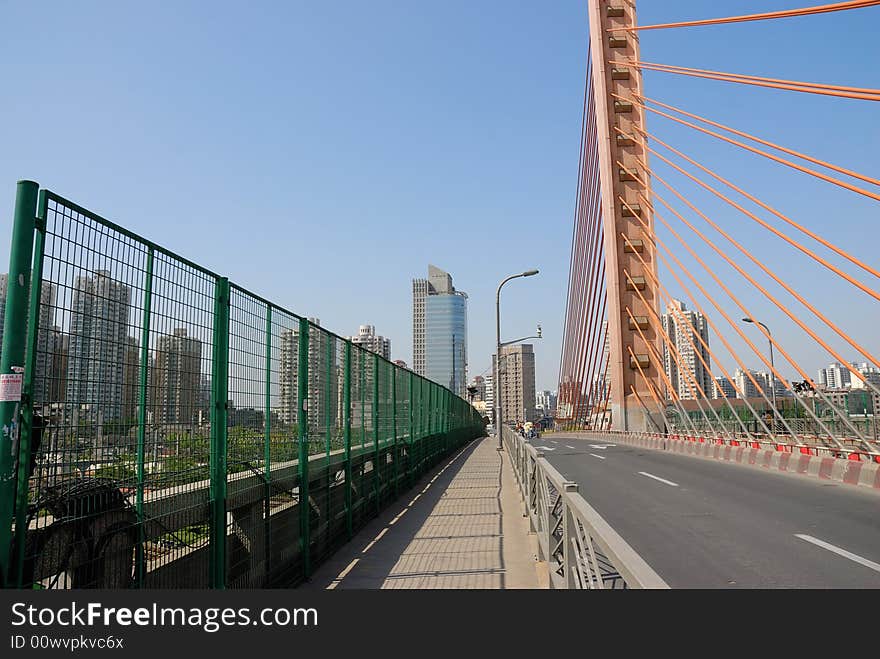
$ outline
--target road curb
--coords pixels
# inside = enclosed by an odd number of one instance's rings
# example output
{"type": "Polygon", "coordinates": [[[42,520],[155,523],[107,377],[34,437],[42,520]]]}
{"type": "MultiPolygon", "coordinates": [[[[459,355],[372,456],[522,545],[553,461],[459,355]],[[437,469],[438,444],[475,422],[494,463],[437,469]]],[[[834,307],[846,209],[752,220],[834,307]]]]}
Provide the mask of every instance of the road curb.
{"type": "Polygon", "coordinates": [[[831,481],[880,491],[880,464],[801,453],[791,453],[792,447],[779,447],[775,450],[756,447],[745,441],[728,444],[710,438],[683,436],[645,436],[629,437],[615,434],[598,436],[588,433],[571,433],[573,437],[598,441],[608,441],[610,436],[616,442],[639,447],[752,466],[769,470],[796,474],[815,479],[831,481]]]}

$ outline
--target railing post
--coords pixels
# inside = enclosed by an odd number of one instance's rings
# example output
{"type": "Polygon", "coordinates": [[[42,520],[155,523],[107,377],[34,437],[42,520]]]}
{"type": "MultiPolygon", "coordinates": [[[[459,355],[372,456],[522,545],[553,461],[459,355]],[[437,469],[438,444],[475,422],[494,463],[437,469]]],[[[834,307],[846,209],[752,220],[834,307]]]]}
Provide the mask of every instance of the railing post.
{"type": "Polygon", "coordinates": [[[215,285],[214,323],[213,334],[212,403],[212,428],[210,462],[210,500],[211,516],[210,583],[213,588],[224,589],[226,584],[226,538],[227,534],[226,515],[228,383],[230,286],[227,278],[218,278],[215,285]]]}
{"type": "Polygon", "coordinates": [[[392,419],[393,449],[393,495],[395,499],[398,497],[398,483],[399,471],[398,466],[399,460],[399,456],[397,436],[397,367],[392,364],[388,364],[391,371],[391,383],[392,395],[391,399],[392,419]]]}
{"type": "Polygon", "coordinates": [[[570,495],[578,493],[578,484],[570,481],[563,484],[564,491],[562,494],[563,523],[563,557],[564,581],[566,589],[577,589],[577,568],[576,564],[577,558],[572,541],[577,536],[577,522],[571,512],[569,501],[570,495]]]}
{"type": "Polygon", "coordinates": [[[34,392],[34,381],[38,348],[40,305],[42,301],[42,277],[44,256],[47,207],[47,199],[44,191],[40,191],[39,195],[34,237],[33,260],[30,283],[28,318],[33,320],[27,326],[26,351],[24,361],[24,375],[21,399],[20,431],[17,464],[16,500],[14,504],[15,516],[15,549],[13,554],[16,558],[15,573],[15,585],[20,588],[22,582],[26,545],[30,466],[31,462],[34,407],[37,402],[34,392]]]}
{"type": "Polygon", "coordinates": [[[144,549],[145,536],[144,503],[145,453],[147,416],[149,352],[152,298],[152,288],[154,257],[154,249],[148,246],[145,277],[139,372],[137,444],[136,454],[137,466],[137,496],[136,505],[138,524],[138,538],[136,554],[136,587],[142,588],[146,569],[146,559],[144,549]]]}
{"type": "Polygon", "coordinates": [[[413,386],[415,379],[413,372],[409,371],[409,445],[406,450],[406,460],[407,482],[411,488],[413,484],[413,457],[415,453],[415,419],[415,390],[413,386]]]}
{"type": "Polygon", "coordinates": [[[300,550],[303,568],[304,578],[308,579],[311,571],[310,558],[310,518],[308,446],[309,437],[308,428],[308,385],[309,369],[308,358],[310,334],[310,327],[307,319],[301,318],[299,323],[297,376],[297,409],[299,449],[298,453],[299,483],[300,550]]]}
{"type": "Polygon", "coordinates": [[[381,511],[380,498],[379,457],[379,429],[378,425],[379,419],[378,409],[379,399],[379,355],[374,353],[372,373],[373,378],[373,403],[371,407],[373,431],[374,448],[373,471],[373,485],[377,515],[381,511]]]}
{"type": "Polygon", "coordinates": [[[24,329],[27,325],[30,272],[34,244],[35,222],[37,206],[38,184],[31,181],[19,181],[17,185],[10,256],[5,315],[5,328],[0,359],[0,377],[4,394],[0,403],[0,426],[4,430],[0,436],[0,585],[6,586],[11,584],[12,568],[10,560],[12,544],[12,524],[15,513],[16,485],[15,478],[19,444],[19,420],[26,341],[24,329]]]}
{"type": "Polygon", "coordinates": [[[271,571],[271,435],[271,375],[272,353],[272,306],[267,304],[265,344],[265,380],[264,403],[264,477],[265,481],[264,522],[264,587],[268,587],[271,571]]]}
{"type": "Polygon", "coordinates": [[[351,442],[351,342],[346,340],[344,356],[344,387],[343,391],[344,399],[343,403],[344,407],[343,413],[345,452],[345,490],[346,524],[347,534],[350,541],[353,535],[352,485],[351,442]]]}

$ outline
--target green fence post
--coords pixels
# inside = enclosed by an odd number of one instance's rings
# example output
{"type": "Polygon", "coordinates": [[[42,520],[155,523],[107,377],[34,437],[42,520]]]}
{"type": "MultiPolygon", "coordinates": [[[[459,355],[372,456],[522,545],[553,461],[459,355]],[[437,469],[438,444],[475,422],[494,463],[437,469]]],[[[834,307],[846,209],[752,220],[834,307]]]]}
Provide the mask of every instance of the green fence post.
{"type": "Polygon", "coordinates": [[[268,586],[271,575],[271,438],[271,373],[272,351],[272,306],[267,304],[265,350],[264,430],[264,478],[265,482],[264,521],[263,527],[264,533],[264,586],[268,586]]]}
{"type": "MultiPolygon", "coordinates": [[[[34,393],[34,381],[36,364],[42,284],[47,208],[47,198],[44,190],[40,190],[38,198],[37,216],[35,222],[34,243],[29,295],[28,318],[35,321],[28,323],[24,364],[24,374],[22,390],[19,443],[17,465],[31,465],[31,443],[35,400],[34,393]]],[[[29,467],[25,469],[19,468],[17,472],[15,511],[15,549],[13,555],[16,559],[14,584],[18,587],[22,587],[22,581],[26,546],[27,524],[27,511],[29,500],[29,467]]]]}
{"type": "Polygon", "coordinates": [[[415,405],[414,386],[414,375],[412,371],[409,371],[408,378],[408,397],[409,429],[407,453],[407,483],[410,488],[413,484],[413,455],[416,444],[414,434],[415,425],[414,424],[414,409],[415,405]]]}
{"type": "Polygon", "coordinates": [[[26,345],[25,329],[27,325],[30,272],[33,251],[38,191],[39,185],[32,181],[19,181],[17,185],[13,224],[5,314],[5,328],[0,359],[0,378],[3,382],[3,399],[0,403],[0,425],[4,431],[0,435],[0,585],[10,585],[12,574],[10,556],[12,545],[12,524],[15,513],[16,484],[15,479],[19,431],[19,417],[26,345]]]}
{"type": "Polygon", "coordinates": [[[327,362],[323,402],[324,408],[325,436],[325,475],[326,491],[325,506],[323,511],[324,517],[327,521],[327,530],[325,535],[329,544],[331,540],[331,523],[335,516],[331,501],[331,486],[335,472],[331,473],[330,465],[332,436],[335,424],[332,419],[332,406],[331,402],[333,393],[331,387],[332,373],[336,367],[335,360],[335,338],[330,333],[320,334],[327,340],[326,360],[327,362]]]}
{"type": "Polygon", "coordinates": [[[368,500],[365,487],[366,441],[366,415],[365,408],[367,399],[366,390],[366,351],[359,348],[359,368],[361,415],[361,457],[360,482],[360,502],[363,520],[366,515],[366,507],[368,500]]]}
{"type": "Polygon", "coordinates": [[[144,550],[145,534],[144,505],[145,451],[147,414],[147,396],[149,357],[149,345],[151,318],[152,287],[154,258],[154,249],[148,246],[144,290],[143,317],[142,324],[138,392],[138,422],[136,455],[137,467],[137,500],[136,504],[138,521],[138,539],[136,559],[136,586],[141,589],[145,575],[146,559],[144,550]]]}
{"type": "Polygon", "coordinates": [[[226,537],[227,533],[226,518],[228,382],[230,295],[229,282],[227,278],[218,278],[215,285],[214,323],[213,334],[212,403],[212,427],[210,461],[210,502],[211,512],[210,575],[211,587],[224,590],[226,583],[226,537]]]}
{"type": "Polygon", "coordinates": [[[378,425],[379,419],[378,411],[379,391],[379,359],[378,354],[373,354],[373,395],[372,416],[374,447],[373,474],[374,493],[377,515],[381,509],[380,500],[379,457],[379,429],[378,425]]]}
{"type": "Polygon", "coordinates": [[[395,499],[398,497],[398,479],[399,471],[398,467],[399,457],[397,437],[397,389],[396,384],[397,380],[396,375],[397,368],[392,364],[388,364],[391,371],[391,382],[392,396],[391,400],[392,416],[393,452],[393,495],[395,499]]]}
{"type": "Polygon", "coordinates": [[[346,523],[347,533],[349,541],[353,536],[352,484],[351,442],[351,341],[345,341],[344,366],[344,408],[343,412],[345,451],[345,489],[346,523]]]}
{"type": "Polygon", "coordinates": [[[308,359],[310,331],[308,319],[301,318],[299,322],[298,353],[297,398],[297,410],[299,445],[299,505],[300,527],[300,546],[304,576],[307,580],[310,575],[310,520],[308,443],[309,439],[308,426],[308,359]]]}

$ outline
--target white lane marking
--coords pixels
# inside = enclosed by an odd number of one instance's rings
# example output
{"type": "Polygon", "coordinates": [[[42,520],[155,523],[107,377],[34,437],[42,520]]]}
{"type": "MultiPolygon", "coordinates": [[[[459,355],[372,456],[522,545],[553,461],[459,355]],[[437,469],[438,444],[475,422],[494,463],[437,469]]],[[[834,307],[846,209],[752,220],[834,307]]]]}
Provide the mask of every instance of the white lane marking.
{"type": "Polygon", "coordinates": [[[871,569],[880,573],[880,564],[818,539],[809,535],[803,534],[795,534],[796,537],[816,545],[829,551],[844,557],[871,569]]]}
{"type": "Polygon", "coordinates": [[[595,454],[591,453],[590,455],[597,458],[602,460],[607,459],[603,456],[602,456],[595,454]]]}
{"type": "Polygon", "coordinates": [[[576,450],[575,447],[574,447],[570,445],[565,445],[565,447],[572,450],[576,450]]]}
{"type": "Polygon", "coordinates": [[[638,472],[638,474],[651,478],[669,485],[674,487],[678,487],[678,484],[673,482],[654,475],[646,472],[638,472]]]}
{"type": "Polygon", "coordinates": [[[610,447],[616,447],[616,445],[612,444],[602,444],[600,445],[592,444],[591,447],[597,449],[602,449],[602,450],[606,449],[610,447]]]}
{"type": "Polygon", "coordinates": [[[544,446],[543,447],[539,446],[534,448],[538,448],[536,449],[541,450],[551,451],[556,450],[556,449],[552,447],[548,447],[544,446]]]}

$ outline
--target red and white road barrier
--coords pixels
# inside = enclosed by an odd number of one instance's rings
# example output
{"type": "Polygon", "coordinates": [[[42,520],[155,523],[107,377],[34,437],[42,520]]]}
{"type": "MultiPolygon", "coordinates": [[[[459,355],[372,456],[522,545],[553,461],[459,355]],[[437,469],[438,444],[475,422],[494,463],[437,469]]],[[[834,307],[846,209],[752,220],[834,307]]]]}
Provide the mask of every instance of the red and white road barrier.
{"type": "Polygon", "coordinates": [[[820,455],[816,447],[802,447],[780,444],[776,445],[740,440],[731,441],[708,437],[675,435],[664,436],[656,433],[629,434],[625,433],[575,433],[575,435],[598,441],[606,441],[611,437],[617,442],[655,450],[664,450],[707,459],[720,460],[758,467],[774,471],[800,474],[809,477],[880,490],[880,463],[873,461],[861,461],[858,453],[850,453],[846,459],[820,455]]]}

